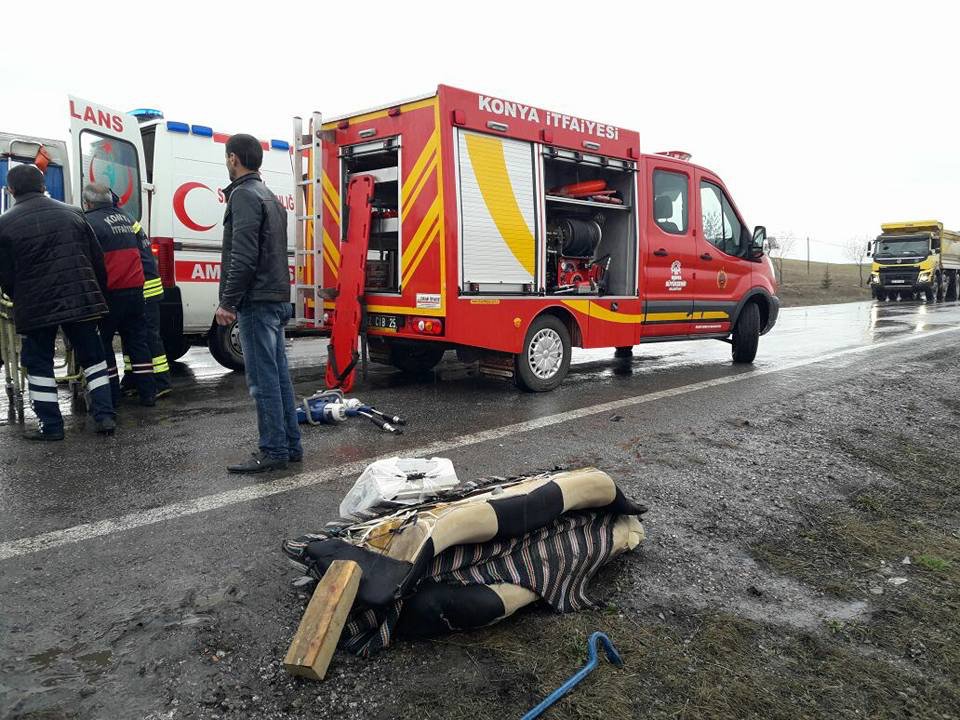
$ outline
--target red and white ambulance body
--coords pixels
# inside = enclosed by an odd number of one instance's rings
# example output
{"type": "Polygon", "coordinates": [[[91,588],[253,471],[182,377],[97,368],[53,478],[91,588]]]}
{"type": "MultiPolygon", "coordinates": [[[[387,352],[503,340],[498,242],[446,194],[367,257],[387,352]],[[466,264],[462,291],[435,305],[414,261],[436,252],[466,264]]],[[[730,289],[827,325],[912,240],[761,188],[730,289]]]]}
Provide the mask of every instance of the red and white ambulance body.
{"type": "MultiPolygon", "coordinates": [[[[229,182],[224,160],[227,135],[207,126],[165,119],[158,110],[137,110],[126,114],[71,96],[70,103],[72,143],[76,161],[74,172],[78,200],[84,184],[93,181],[107,183],[118,194],[123,209],[141,222],[153,241],[165,292],[161,313],[162,333],[170,361],[184,355],[190,344],[206,339],[215,358],[226,367],[242,368],[242,356],[236,327],[220,328],[212,322],[218,302],[222,232],[225,198],[222,190],[229,182]]],[[[293,184],[289,142],[282,140],[262,141],[264,155],[261,173],[265,182],[288,210],[292,237],[293,184]]]]}
{"type": "Polygon", "coordinates": [[[721,180],[711,171],[688,162],[684,153],[641,154],[638,132],[441,85],[434,95],[324,122],[320,134],[311,130],[296,139],[295,164],[307,175],[305,217],[298,245],[297,302],[300,316],[328,329],[338,301],[323,298],[322,288],[337,287],[348,183],[352,176],[371,175],[377,178],[366,275],[367,334],[372,358],[412,371],[432,367],[449,347],[468,357],[479,357],[484,372],[512,376],[528,390],[547,390],[559,384],[568,369],[571,346],[628,348],[643,342],[711,338],[731,341],[735,361],[752,362],[760,335],[773,328],[779,309],[773,273],[761,259],[765,229],[749,230],[721,180]],[[313,226],[319,222],[324,230],[315,244],[313,226]],[[320,174],[311,159],[321,157],[320,174]]]}

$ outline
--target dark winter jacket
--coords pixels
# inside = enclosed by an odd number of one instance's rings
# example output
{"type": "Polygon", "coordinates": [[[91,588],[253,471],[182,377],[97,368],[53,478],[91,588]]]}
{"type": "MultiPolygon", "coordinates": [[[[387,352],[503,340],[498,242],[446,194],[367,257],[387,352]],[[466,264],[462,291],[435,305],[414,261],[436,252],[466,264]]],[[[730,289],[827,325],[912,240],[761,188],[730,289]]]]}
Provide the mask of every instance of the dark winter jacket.
{"type": "Polygon", "coordinates": [[[79,210],[37,193],[26,193],[17,198],[15,206],[0,217],[0,287],[14,300],[14,319],[18,333],[25,333],[39,328],[98,317],[108,313],[102,289],[107,282],[103,256],[95,235],[79,210]]]}
{"type": "Polygon", "coordinates": [[[224,191],[228,200],[224,220],[221,273],[219,290],[220,306],[235,312],[244,302],[290,302],[290,285],[287,249],[287,213],[257,173],[250,173],[233,181],[224,191]]]}
{"type": "Polygon", "coordinates": [[[102,203],[86,212],[85,217],[95,234],[102,250],[107,273],[107,288],[108,299],[120,291],[129,291],[130,295],[143,293],[144,275],[140,251],[140,242],[133,229],[133,220],[121,210],[110,203],[102,203]]]}
{"type": "Polygon", "coordinates": [[[143,229],[139,222],[134,221],[132,226],[138,241],[144,276],[144,300],[158,302],[163,299],[164,290],[159,272],[157,259],[154,255],[152,249],[152,242],[143,229]]]}

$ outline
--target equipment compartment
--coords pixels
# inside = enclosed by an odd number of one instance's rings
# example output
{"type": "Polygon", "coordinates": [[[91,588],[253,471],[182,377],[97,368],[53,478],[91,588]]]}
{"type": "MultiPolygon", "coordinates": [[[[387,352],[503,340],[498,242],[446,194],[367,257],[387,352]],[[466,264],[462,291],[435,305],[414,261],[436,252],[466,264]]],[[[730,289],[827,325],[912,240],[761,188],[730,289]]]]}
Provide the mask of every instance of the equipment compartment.
{"type": "MultiPolygon", "coordinates": [[[[372,175],[376,179],[371,230],[366,268],[366,288],[368,292],[399,293],[401,245],[400,241],[399,192],[399,137],[394,137],[380,141],[346,147],[341,152],[343,179],[342,187],[347,187],[352,175],[372,175]]],[[[340,209],[344,220],[342,226],[347,228],[347,209],[345,205],[340,209]]]]}
{"type": "Polygon", "coordinates": [[[637,248],[635,196],[636,164],[632,162],[548,147],[543,152],[543,177],[546,238],[545,290],[548,294],[633,296],[637,291],[636,277],[637,248]]]}

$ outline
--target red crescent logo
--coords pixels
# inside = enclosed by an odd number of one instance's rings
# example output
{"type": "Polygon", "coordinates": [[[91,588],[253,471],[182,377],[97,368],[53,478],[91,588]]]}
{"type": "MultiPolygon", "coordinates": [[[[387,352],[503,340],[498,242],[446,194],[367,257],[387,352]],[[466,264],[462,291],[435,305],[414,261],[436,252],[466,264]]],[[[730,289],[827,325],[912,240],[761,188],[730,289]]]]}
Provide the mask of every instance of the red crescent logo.
{"type": "Polygon", "coordinates": [[[209,230],[215,226],[214,224],[204,226],[197,223],[191,219],[187,213],[185,206],[185,201],[189,192],[198,188],[202,188],[212,193],[209,187],[199,182],[187,182],[180,186],[175,192],[173,198],[173,205],[176,216],[183,225],[189,229],[199,232],[203,232],[209,230]]]}
{"type": "MultiPolygon", "coordinates": [[[[132,169],[127,168],[128,174],[128,186],[120,198],[118,203],[118,207],[123,207],[129,201],[132,196],[134,187],[134,179],[132,169]]],[[[94,167],[93,158],[90,163],[89,168],[89,178],[91,183],[97,182],[94,173],[94,167]]]]}

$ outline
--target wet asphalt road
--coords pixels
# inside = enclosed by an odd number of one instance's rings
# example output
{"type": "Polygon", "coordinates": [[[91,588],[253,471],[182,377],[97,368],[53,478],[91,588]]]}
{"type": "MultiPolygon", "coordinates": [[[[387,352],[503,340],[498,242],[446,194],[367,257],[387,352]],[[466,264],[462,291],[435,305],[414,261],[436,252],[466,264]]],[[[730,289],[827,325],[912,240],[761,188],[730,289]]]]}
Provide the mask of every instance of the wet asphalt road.
{"type": "MultiPolygon", "coordinates": [[[[364,420],[304,430],[305,463],[278,477],[247,478],[228,475],[223,467],[255,446],[255,418],[242,375],[222,370],[205,351],[194,349],[175,368],[176,393],[150,410],[124,407],[117,437],[103,440],[83,430],[83,417],[68,417],[66,442],[37,445],[20,440],[18,425],[0,424],[0,547],[10,548],[13,541],[289,478],[298,488],[243,502],[211,503],[212,509],[115,532],[102,528],[87,540],[82,527],[57,547],[34,552],[20,543],[13,558],[0,553],[0,717],[112,717],[145,717],[165,706],[160,690],[147,680],[158,657],[175,666],[197,654],[193,631],[238,597],[261,608],[265,617],[277,614],[278,601],[291,593],[279,546],[283,538],[316,529],[333,516],[354,475],[303,485],[334,466],[392,453],[608,402],[737,375],[753,376],[618,411],[625,421],[611,425],[609,411],[479,442],[464,441],[448,453],[462,478],[516,474],[559,464],[602,463],[604,446],[616,442],[627,429],[661,433],[710,424],[710,418],[733,410],[749,418],[750,407],[789,402],[794,393],[835,374],[881,372],[885,362],[931,347],[960,346],[960,331],[923,338],[922,334],[960,326],[960,304],[855,304],[785,309],[775,330],[762,339],[756,364],[748,368],[731,366],[728,345],[713,341],[638,346],[632,360],[613,360],[611,351],[575,351],[572,372],[559,391],[541,395],[523,394],[507,383],[482,377],[449,357],[433,375],[415,380],[376,365],[354,394],[384,410],[404,414],[410,423],[404,436],[385,435],[364,420]],[[837,351],[915,337],[916,341],[801,365],[837,351]]],[[[306,395],[321,387],[324,340],[294,340],[291,355],[297,394],[306,395]]]]}

